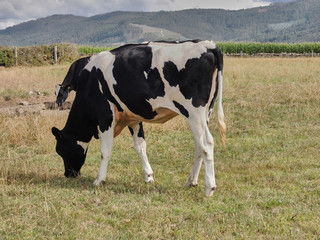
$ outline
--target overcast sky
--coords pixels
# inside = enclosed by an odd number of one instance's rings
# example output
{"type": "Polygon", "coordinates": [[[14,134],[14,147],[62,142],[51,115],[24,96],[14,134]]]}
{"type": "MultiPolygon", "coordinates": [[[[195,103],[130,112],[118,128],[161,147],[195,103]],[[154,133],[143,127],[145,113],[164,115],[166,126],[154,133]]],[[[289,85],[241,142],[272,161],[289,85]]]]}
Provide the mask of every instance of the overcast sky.
{"type": "Polygon", "coordinates": [[[194,8],[218,8],[235,10],[269,5],[270,3],[279,2],[287,2],[293,0],[50,0],[46,1],[42,0],[0,0],[0,29],[2,29],[26,21],[40,18],[56,14],[71,14],[79,16],[90,16],[115,11],[146,11],[174,10],[178,10],[194,8]]]}

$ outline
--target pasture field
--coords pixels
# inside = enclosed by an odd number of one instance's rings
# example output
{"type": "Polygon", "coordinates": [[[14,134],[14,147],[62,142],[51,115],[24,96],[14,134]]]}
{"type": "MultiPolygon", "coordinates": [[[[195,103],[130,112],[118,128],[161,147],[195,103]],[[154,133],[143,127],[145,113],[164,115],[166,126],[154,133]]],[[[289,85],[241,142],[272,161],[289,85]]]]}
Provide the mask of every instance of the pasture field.
{"type": "MultiPolygon", "coordinates": [[[[106,183],[99,187],[92,186],[100,164],[99,140],[92,140],[81,177],[67,180],[63,175],[64,169],[62,159],[55,153],[55,140],[51,133],[51,126],[63,127],[67,117],[67,112],[45,111],[40,114],[14,115],[0,114],[0,239],[217,239],[320,239],[320,58],[299,58],[295,59],[275,58],[226,58],[224,73],[224,108],[227,126],[227,150],[222,145],[218,136],[215,114],[211,117],[210,128],[215,140],[215,160],[217,189],[212,198],[204,197],[204,169],[202,168],[197,188],[184,188],[193,164],[193,139],[186,123],[180,118],[176,118],[163,125],[144,125],[149,159],[155,174],[155,183],[145,185],[139,156],[134,151],[131,137],[127,128],[115,140],[106,183]]],[[[0,68],[0,107],[16,104],[22,99],[32,102],[54,100],[54,84],[62,82],[69,65],[60,66],[0,68]],[[29,90],[36,90],[46,94],[38,96],[29,96],[29,90]]]]}

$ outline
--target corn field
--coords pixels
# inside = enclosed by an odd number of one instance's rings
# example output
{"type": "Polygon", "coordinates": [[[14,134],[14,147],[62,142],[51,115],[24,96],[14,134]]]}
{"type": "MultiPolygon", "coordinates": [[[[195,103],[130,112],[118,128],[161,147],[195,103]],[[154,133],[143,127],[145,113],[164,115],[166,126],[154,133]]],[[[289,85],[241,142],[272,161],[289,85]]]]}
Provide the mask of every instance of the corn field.
{"type": "Polygon", "coordinates": [[[288,43],[261,43],[255,42],[257,43],[235,42],[223,42],[221,43],[217,43],[217,45],[224,53],[229,54],[237,54],[242,53],[251,55],[261,53],[294,53],[298,54],[313,53],[320,53],[320,42],[314,43],[298,43],[294,44],[288,43]]]}
{"type": "Polygon", "coordinates": [[[104,51],[109,51],[114,48],[110,47],[101,47],[85,46],[78,46],[78,52],[81,54],[89,54],[98,53],[104,51]]]}

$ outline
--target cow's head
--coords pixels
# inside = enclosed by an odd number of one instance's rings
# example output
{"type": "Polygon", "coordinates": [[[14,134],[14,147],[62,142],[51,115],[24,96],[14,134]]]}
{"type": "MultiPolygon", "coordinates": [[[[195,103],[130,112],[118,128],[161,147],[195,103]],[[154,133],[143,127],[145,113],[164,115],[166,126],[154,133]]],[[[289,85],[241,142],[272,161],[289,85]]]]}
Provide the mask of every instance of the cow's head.
{"type": "Polygon", "coordinates": [[[57,83],[55,92],[56,98],[56,104],[57,102],[58,106],[61,106],[63,102],[67,99],[69,94],[72,89],[71,90],[71,86],[66,86],[59,84],[58,85],[57,83]]]}
{"type": "Polygon", "coordinates": [[[63,158],[65,169],[65,174],[63,174],[67,177],[76,177],[80,174],[80,170],[85,161],[86,156],[87,152],[87,143],[84,147],[84,143],[80,142],[73,138],[74,137],[64,135],[63,132],[58,129],[54,127],[53,126],[52,131],[53,135],[55,136],[57,141],[56,148],[56,152],[63,158]]]}

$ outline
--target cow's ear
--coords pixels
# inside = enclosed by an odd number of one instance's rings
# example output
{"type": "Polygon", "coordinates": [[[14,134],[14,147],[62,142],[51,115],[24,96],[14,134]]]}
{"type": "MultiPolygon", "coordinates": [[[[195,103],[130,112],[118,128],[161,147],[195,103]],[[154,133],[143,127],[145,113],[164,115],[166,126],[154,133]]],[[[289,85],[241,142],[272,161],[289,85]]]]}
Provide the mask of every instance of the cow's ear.
{"type": "Polygon", "coordinates": [[[54,127],[50,130],[52,130],[52,134],[58,139],[62,139],[63,138],[62,135],[61,131],[55,127],[54,127]]]}

